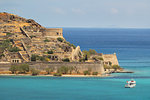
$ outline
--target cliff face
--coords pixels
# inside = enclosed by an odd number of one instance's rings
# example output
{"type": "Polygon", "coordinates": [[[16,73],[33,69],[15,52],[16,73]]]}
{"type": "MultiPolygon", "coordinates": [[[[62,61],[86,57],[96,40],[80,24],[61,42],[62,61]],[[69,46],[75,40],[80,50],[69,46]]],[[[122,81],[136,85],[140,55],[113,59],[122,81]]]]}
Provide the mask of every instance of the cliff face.
{"type": "Polygon", "coordinates": [[[81,58],[82,54],[81,49],[80,51],[79,46],[77,50],[76,47],[72,44],[71,44],[65,40],[63,36],[63,32],[62,28],[50,28],[48,29],[42,26],[33,20],[31,19],[27,19],[20,17],[19,16],[7,13],[0,13],[0,45],[1,43],[0,50],[0,61],[3,62],[12,62],[16,63],[21,62],[30,62],[31,60],[36,61],[49,61],[47,62],[56,61],[64,61],[69,59],[71,61],[77,61],[81,58]],[[76,52],[77,52],[77,54],[73,53],[76,52]]]}

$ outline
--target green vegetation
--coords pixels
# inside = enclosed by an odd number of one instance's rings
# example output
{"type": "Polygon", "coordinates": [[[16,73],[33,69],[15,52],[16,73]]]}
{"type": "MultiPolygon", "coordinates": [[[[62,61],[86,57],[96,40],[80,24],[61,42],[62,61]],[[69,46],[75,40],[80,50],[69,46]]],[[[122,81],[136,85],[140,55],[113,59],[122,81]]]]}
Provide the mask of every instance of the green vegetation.
{"type": "Polygon", "coordinates": [[[31,39],[37,36],[34,35],[31,35],[30,37],[31,39]]]}
{"type": "Polygon", "coordinates": [[[54,68],[47,68],[45,69],[47,73],[48,74],[49,74],[54,71],[54,68]]]}
{"type": "Polygon", "coordinates": [[[93,72],[92,75],[98,75],[98,72],[93,72]]]}
{"type": "Polygon", "coordinates": [[[58,68],[57,73],[66,74],[68,74],[69,68],[65,66],[61,66],[63,67],[58,68]]]}
{"type": "Polygon", "coordinates": [[[87,70],[83,72],[85,76],[86,75],[90,75],[90,72],[87,70]]]}
{"type": "Polygon", "coordinates": [[[19,73],[21,73],[26,74],[24,73],[29,72],[29,65],[27,64],[23,64],[19,65],[18,69],[19,73]]]}
{"type": "Polygon", "coordinates": [[[72,46],[75,50],[76,46],[75,45],[70,43],[71,42],[64,41],[64,43],[69,44],[67,45],[72,46]]]}
{"type": "Polygon", "coordinates": [[[72,74],[72,73],[74,69],[74,67],[68,67],[68,73],[71,74],[72,74]]]}
{"type": "Polygon", "coordinates": [[[88,60],[88,59],[92,54],[96,54],[97,52],[94,50],[90,49],[89,51],[85,50],[81,51],[83,52],[84,59],[87,60],[88,60]]]}
{"type": "Polygon", "coordinates": [[[31,59],[31,61],[38,61],[36,60],[41,61],[47,61],[47,59],[50,59],[48,58],[45,56],[46,57],[42,56],[39,56],[35,54],[32,54],[31,59]]]}
{"type": "Polygon", "coordinates": [[[70,46],[72,46],[75,50],[76,46],[74,44],[70,44],[70,46]]]}
{"type": "Polygon", "coordinates": [[[12,35],[12,33],[6,33],[7,37],[8,36],[12,35]]]}
{"type": "Polygon", "coordinates": [[[85,58],[81,58],[80,57],[79,62],[85,62],[85,58]]]}
{"type": "Polygon", "coordinates": [[[97,57],[98,60],[105,60],[101,57],[97,57]]]}
{"type": "Polygon", "coordinates": [[[46,42],[50,42],[47,38],[43,41],[46,42]]]}
{"type": "Polygon", "coordinates": [[[5,56],[4,54],[0,54],[0,59],[5,56]]]}
{"type": "Polygon", "coordinates": [[[92,49],[91,49],[88,51],[90,55],[98,53],[94,50],[92,49]]]}
{"type": "Polygon", "coordinates": [[[11,70],[12,74],[16,74],[16,73],[18,70],[19,69],[18,66],[14,65],[12,65],[9,69],[10,72],[11,70]]]}
{"type": "Polygon", "coordinates": [[[51,50],[46,53],[50,54],[53,54],[54,52],[51,50]]]}
{"type": "Polygon", "coordinates": [[[69,58],[65,58],[61,60],[64,62],[70,62],[70,59],[69,58]]]}
{"type": "Polygon", "coordinates": [[[7,40],[2,40],[4,41],[0,42],[0,49],[5,50],[6,49],[10,51],[11,52],[17,52],[21,50],[17,47],[12,47],[11,42],[8,38],[7,40]]]}
{"type": "Polygon", "coordinates": [[[6,49],[7,47],[7,49],[11,48],[11,43],[9,39],[5,40],[4,39],[1,43],[0,41],[0,48],[2,49],[6,49]]]}
{"type": "Polygon", "coordinates": [[[11,52],[15,52],[22,51],[17,47],[13,47],[8,50],[11,52]]]}
{"type": "Polygon", "coordinates": [[[54,73],[53,76],[62,76],[62,74],[60,73],[54,73]]]}
{"type": "Polygon", "coordinates": [[[39,75],[40,71],[36,69],[32,68],[31,70],[32,76],[34,76],[39,75]]]}
{"type": "Polygon", "coordinates": [[[37,56],[37,59],[41,61],[45,61],[45,57],[41,56],[37,56]]]}
{"type": "Polygon", "coordinates": [[[106,65],[104,65],[104,69],[111,69],[113,67],[106,65]]]}
{"type": "Polygon", "coordinates": [[[38,56],[34,54],[31,56],[31,61],[36,61],[38,56]]]}
{"type": "Polygon", "coordinates": [[[12,65],[9,70],[13,73],[11,74],[15,74],[16,72],[26,74],[24,73],[29,72],[29,65],[27,64],[23,64],[19,65],[12,65]]]}
{"type": "Polygon", "coordinates": [[[64,40],[63,38],[59,37],[56,39],[61,42],[65,41],[64,40]]]}
{"type": "Polygon", "coordinates": [[[116,70],[122,68],[118,65],[113,65],[112,68],[116,70]]]}

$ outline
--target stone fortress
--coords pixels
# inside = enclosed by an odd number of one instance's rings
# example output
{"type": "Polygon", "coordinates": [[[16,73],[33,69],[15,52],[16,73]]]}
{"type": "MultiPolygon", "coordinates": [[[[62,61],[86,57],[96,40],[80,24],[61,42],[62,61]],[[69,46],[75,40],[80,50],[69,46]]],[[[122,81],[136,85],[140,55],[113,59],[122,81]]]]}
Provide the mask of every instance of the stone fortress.
{"type": "MultiPolygon", "coordinates": [[[[67,42],[63,36],[63,29],[61,28],[46,28],[42,26],[33,20],[31,19],[27,19],[20,17],[16,15],[3,12],[4,13],[0,13],[0,41],[1,45],[4,45],[0,47],[0,65],[7,64],[27,63],[31,63],[32,61],[32,56],[35,55],[39,57],[39,59],[36,59],[36,62],[41,62],[42,57],[43,58],[47,60],[42,61],[48,63],[46,62],[52,63],[57,62],[61,62],[61,65],[60,63],[61,66],[64,60],[65,59],[69,59],[70,63],[74,63],[78,64],[80,59],[83,57],[83,54],[81,50],[80,51],[80,46],[75,47],[74,45],[67,42]],[[6,46],[4,44],[8,41],[6,46]],[[17,50],[17,51],[14,50],[18,49],[17,50]]],[[[110,65],[109,64],[115,65],[119,65],[116,54],[98,54],[92,56],[99,56],[103,58],[103,61],[100,61],[101,67],[104,64],[110,65]]],[[[86,61],[79,65],[82,65],[87,62],[94,64],[95,60],[90,61],[90,60],[86,61]]]]}

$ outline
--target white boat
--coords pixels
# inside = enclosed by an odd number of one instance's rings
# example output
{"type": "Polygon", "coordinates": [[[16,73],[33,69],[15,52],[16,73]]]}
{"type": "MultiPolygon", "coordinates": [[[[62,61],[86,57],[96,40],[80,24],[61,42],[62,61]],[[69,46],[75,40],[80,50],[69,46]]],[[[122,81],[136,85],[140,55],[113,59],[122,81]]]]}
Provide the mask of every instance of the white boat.
{"type": "Polygon", "coordinates": [[[125,85],[125,88],[134,88],[136,85],[136,80],[135,82],[132,78],[131,80],[126,82],[129,83],[125,85]]]}

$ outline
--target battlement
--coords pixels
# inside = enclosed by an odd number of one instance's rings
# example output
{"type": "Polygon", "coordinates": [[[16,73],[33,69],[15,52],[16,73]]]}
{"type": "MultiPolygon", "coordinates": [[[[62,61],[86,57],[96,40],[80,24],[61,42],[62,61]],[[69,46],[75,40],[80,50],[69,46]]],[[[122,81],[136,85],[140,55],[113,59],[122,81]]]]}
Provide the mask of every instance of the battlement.
{"type": "Polygon", "coordinates": [[[112,65],[119,65],[118,60],[116,54],[116,53],[112,54],[104,54],[102,55],[104,62],[104,64],[109,64],[111,62],[112,65]]]}
{"type": "Polygon", "coordinates": [[[48,28],[44,30],[43,31],[44,35],[47,36],[63,36],[63,29],[61,28],[48,28]]]}

